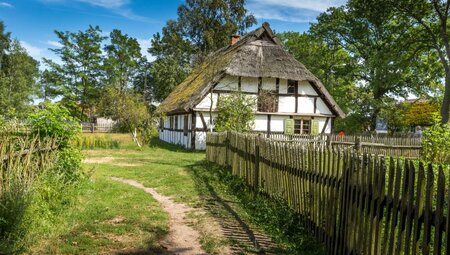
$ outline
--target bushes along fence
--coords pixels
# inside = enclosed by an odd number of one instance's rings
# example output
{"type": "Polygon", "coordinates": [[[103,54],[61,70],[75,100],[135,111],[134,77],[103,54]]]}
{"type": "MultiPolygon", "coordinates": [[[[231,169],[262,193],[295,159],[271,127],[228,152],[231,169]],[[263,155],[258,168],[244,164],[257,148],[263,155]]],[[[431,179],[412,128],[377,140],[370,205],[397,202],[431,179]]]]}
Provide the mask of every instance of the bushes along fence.
{"type": "Polygon", "coordinates": [[[255,192],[261,192],[270,196],[283,198],[300,216],[305,227],[326,245],[329,254],[450,254],[450,204],[449,177],[444,175],[443,168],[430,165],[426,166],[421,162],[382,157],[368,154],[361,154],[353,150],[334,150],[329,147],[316,147],[302,143],[288,143],[250,134],[228,133],[208,133],[206,156],[208,160],[230,168],[233,174],[242,177],[255,192]]]}

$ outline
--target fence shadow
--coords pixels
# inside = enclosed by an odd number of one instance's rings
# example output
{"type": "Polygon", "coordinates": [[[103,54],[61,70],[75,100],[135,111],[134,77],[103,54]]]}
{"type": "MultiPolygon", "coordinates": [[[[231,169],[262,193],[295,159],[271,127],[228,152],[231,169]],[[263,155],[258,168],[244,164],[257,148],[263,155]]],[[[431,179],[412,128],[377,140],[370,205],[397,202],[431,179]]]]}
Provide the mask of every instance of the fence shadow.
{"type": "Polygon", "coordinates": [[[279,248],[271,238],[256,230],[251,226],[245,222],[239,214],[234,208],[238,202],[224,197],[219,194],[216,189],[211,183],[211,176],[205,175],[202,171],[207,168],[209,164],[205,162],[199,162],[198,164],[190,166],[190,172],[195,182],[197,188],[203,193],[206,210],[215,218],[217,219],[221,227],[223,236],[231,242],[231,251],[235,254],[242,254],[243,251],[258,254],[287,254],[287,252],[279,248]]]}

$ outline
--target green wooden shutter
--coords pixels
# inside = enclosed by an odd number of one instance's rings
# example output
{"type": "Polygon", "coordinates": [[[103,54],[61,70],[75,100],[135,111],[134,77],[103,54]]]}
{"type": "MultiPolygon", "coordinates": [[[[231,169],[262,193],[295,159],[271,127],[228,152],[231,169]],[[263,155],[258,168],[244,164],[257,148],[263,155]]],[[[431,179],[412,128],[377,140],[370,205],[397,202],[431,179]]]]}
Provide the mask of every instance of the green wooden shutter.
{"type": "Polygon", "coordinates": [[[294,120],[292,119],[285,119],[284,122],[284,134],[289,135],[293,135],[294,133],[294,120]]]}
{"type": "Polygon", "coordinates": [[[314,135],[318,135],[319,133],[319,121],[317,120],[311,120],[311,134],[314,135]]]}

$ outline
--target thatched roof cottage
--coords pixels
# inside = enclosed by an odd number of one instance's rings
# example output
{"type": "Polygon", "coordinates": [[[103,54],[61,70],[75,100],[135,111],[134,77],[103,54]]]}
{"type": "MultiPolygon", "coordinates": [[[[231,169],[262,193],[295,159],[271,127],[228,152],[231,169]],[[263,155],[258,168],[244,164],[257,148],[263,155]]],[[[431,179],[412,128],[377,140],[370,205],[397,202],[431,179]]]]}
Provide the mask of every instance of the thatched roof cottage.
{"type": "Polygon", "coordinates": [[[238,91],[251,96],[258,97],[268,91],[272,95],[272,99],[269,103],[259,104],[255,111],[255,121],[254,130],[269,133],[285,133],[285,119],[293,119],[295,134],[316,134],[332,132],[334,118],[346,116],[323,85],[306,67],[291,56],[283,47],[282,43],[273,33],[268,23],[264,23],[261,27],[249,33],[239,40],[238,36],[233,36],[230,45],[215,52],[211,59],[195,70],[162,102],[158,110],[168,116],[160,122],[160,139],[170,143],[179,144],[189,149],[205,149],[206,132],[210,129],[210,108],[212,108],[212,120],[217,115],[214,111],[218,98],[234,91],[238,91]]]}

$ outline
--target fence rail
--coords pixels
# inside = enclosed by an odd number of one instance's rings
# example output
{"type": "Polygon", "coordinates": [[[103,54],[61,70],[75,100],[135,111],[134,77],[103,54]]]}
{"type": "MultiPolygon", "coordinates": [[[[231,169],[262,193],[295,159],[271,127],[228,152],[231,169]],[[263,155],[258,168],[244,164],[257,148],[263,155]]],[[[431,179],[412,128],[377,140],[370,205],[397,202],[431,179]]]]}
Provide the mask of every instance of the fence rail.
{"type": "Polygon", "coordinates": [[[102,124],[90,123],[85,122],[81,123],[82,128],[82,132],[87,133],[105,133],[112,132],[114,128],[115,123],[110,123],[102,124]]]}
{"type": "Polygon", "coordinates": [[[295,142],[288,143],[254,135],[234,133],[208,133],[207,138],[207,160],[229,167],[232,173],[245,179],[246,183],[255,191],[264,193],[270,196],[283,198],[300,216],[305,227],[326,245],[329,254],[450,254],[450,202],[449,177],[444,174],[443,168],[430,165],[425,166],[421,161],[407,159],[403,160],[363,153],[359,153],[355,150],[342,150],[329,147],[316,147],[295,142]]]}
{"type": "MultiPolygon", "coordinates": [[[[417,137],[396,137],[374,136],[345,136],[341,137],[337,135],[302,135],[298,134],[292,135],[286,135],[282,133],[259,133],[265,137],[270,138],[274,140],[295,143],[310,143],[323,148],[331,145],[333,148],[346,149],[357,149],[359,152],[364,153],[388,156],[401,157],[412,159],[416,159],[420,158],[422,147],[421,142],[422,144],[421,138],[417,137]]],[[[258,134],[256,131],[253,135],[258,134]]]]}

